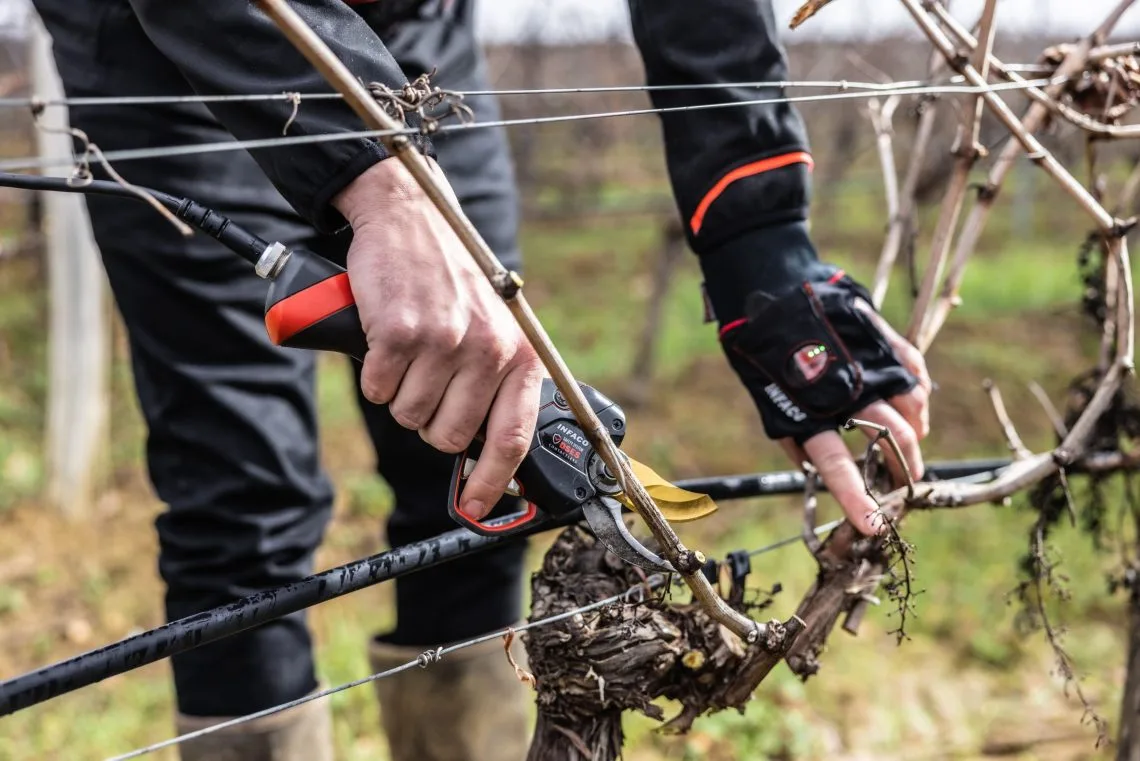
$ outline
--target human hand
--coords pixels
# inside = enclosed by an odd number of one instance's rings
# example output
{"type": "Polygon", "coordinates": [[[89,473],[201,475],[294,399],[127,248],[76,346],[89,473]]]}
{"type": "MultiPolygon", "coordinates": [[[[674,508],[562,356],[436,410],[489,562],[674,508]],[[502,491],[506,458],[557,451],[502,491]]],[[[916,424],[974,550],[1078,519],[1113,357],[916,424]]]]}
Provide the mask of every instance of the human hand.
{"type": "MultiPolygon", "coordinates": [[[[914,479],[922,478],[924,466],[919,443],[929,432],[928,404],[931,382],[922,355],[876,313],[865,290],[840,271],[828,279],[808,282],[776,299],[759,292],[750,298],[746,317],[724,327],[721,341],[730,362],[756,401],[768,436],[777,440],[797,465],[810,461],[855,528],[867,536],[882,532],[884,525],[873,500],[868,496],[860,469],[836,429],[854,417],[889,428],[914,479]]],[[[904,468],[892,450],[884,447],[886,460],[896,485],[905,483],[904,468]]],[[[871,438],[878,432],[864,431],[871,438]]]]}
{"type": "Polygon", "coordinates": [[[332,200],[354,231],[346,265],[368,344],[360,382],[365,397],[376,404],[387,404],[394,419],[440,451],[454,454],[465,450],[486,420],[485,448],[461,495],[460,510],[475,519],[482,519],[499,500],[529,448],[536,421],[544,367],[510,313],[438,210],[398,159],[380,161],[356,179],[332,200]]]}

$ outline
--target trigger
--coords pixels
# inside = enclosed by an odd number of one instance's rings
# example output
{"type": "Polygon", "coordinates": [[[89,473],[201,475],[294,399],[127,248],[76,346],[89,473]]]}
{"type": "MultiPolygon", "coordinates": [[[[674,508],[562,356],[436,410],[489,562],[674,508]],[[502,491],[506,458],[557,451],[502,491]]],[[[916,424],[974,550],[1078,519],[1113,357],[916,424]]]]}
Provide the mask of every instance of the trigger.
{"type": "MultiPolygon", "coordinates": [[[[461,479],[468,479],[473,472],[478,460],[471,458],[465,458],[463,465],[461,479]]],[[[522,497],[522,490],[520,484],[513,477],[508,484],[505,494],[514,497],[522,497]]]]}

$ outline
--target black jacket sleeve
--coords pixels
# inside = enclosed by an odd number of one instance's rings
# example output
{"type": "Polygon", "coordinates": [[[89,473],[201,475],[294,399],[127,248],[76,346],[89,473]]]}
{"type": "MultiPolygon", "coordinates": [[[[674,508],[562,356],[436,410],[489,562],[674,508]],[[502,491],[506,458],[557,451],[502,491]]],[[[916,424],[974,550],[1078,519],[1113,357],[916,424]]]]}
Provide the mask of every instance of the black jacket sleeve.
{"type": "MultiPolygon", "coordinates": [[[[198,94],[299,93],[329,92],[331,88],[315,68],[293,47],[276,25],[249,0],[129,0],[148,37],[175,64],[198,94]]],[[[326,233],[344,226],[344,220],[329,203],[331,198],[362,172],[389,154],[377,140],[355,138],[334,141],[255,150],[250,152],[280,192],[300,214],[326,233]]],[[[407,80],[370,25],[342,0],[291,0],[292,6],[357,77],[366,82],[377,81],[395,88],[407,80]]],[[[280,136],[293,111],[293,105],[284,100],[211,103],[209,108],[230,133],[241,140],[280,136]]],[[[351,132],[367,129],[360,118],[340,99],[303,100],[287,132],[291,136],[351,132]]]]}
{"type": "MultiPolygon", "coordinates": [[[[661,113],[669,177],[694,252],[702,255],[752,230],[805,220],[810,197],[809,171],[812,163],[804,125],[790,104],[754,103],[745,105],[661,113]]],[[[641,53],[649,85],[702,85],[741,82],[775,82],[787,79],[787,58],[777,38],[772,0],[628,0],[635,41],[641,53]]],[[[746,102],[783,97],[782,87],[721,88],[657,90],[650,93],[655,108],[672,108],[746,102]]]]}

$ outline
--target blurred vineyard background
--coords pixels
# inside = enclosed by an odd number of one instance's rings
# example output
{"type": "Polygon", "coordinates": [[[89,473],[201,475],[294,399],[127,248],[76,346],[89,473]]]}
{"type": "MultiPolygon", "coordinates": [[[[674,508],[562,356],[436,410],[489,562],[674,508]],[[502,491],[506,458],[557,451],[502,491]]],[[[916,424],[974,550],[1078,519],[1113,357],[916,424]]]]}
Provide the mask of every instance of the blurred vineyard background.
{"type": "MultiPolygon", "coordinates": [[[[818,676],[803,684],[781,668],[764,684],[747,712],[702,719],[688,738],[659,737],[648,720],[629,719],[631,761],[689,759],[1098,758],[1078,704],[1067,699],[1042,636],[1019,627],[1018,605],[1009,601],[1034,515],[1017,499],[1010,505],[913,516],[903,533],[913,542],[920,595],[910,640],[896,647],[887,605],[873,612],[857,640],[837,632],[818,676]]],[[[763,436],[749,402],[719,354],[714,327],[702,324],[696,260],[685,254],[676,266],[647,366],[640,340],[657,269],[668,252],[675,218],[654,115],[519,127],[510,132],[523,203],[527,288],[540,316],[579,376],[630,405],[630,452],[673,478],[788,467],[763,436]],[[640,351],[650,393],[631,380],[640,351]]],[[[93,504],[73,519],[46,505],[43,448],[48,382],[46,277],[39,198],[29,193],[0,188],[0,675],[6,677],[161,622],[152,522],[161,509],[146,481],[143,431],[135,403],[121,327],[114,323],[110,419],[93,504]]],[[[1005,455],[1002,439],[982,390],[985,377],[997,381],[1028,445],[1049,446],[1052,429],[1026,385],[1035,380],[1061,405],[1067,383],[1095,360],[1095,336],[1079,312],[1078,250],[1090,229],[1087,220],[1028,161],[1014,170],[965,280],[964,301],[929,355],[937,391],[927,459],[1005,455]]],[[[101,758],[172,734],[168,666],[160,663],[0,720],[0,761],[40,758],[101,758]]],[[[801,104],[816,158],[813,233],[823,254],[870,282],[886,224],[883,182],[864,99],[801,104]]],[[[1063,526],[1053,539],[1073,598],[1057,608],[1086,692],[1113,723],[1123,681],[1126,636],[1123,594],[1110,595],[1106,578],[1121,562],[1116,539],[1098,548],[1080,529],[1063,526]]],[[[323,358],[320,393],[325,462],[340,488],[336,516],[317,564],[326,567],[379,550],[389,498],[359,424],[344,361],[323,358]]],[[[628,43],[610,42],[565,46],[518,44],[489,48],[489,65],[496,88],[542,88],[641,83],[640,59],[628,43]]],[[[930,47],[911,36],[866,42],[804,42],[789,45],[792,78],[799,80],[904,80],[925,78],[930,47]]],[[[365,636],[390,622],[391,588],[379,586],[313,610],[323,679],[333,684],[365,675],[365,636]]],[[[681,532],[689,544],[713,553],[759,545],[800,531],[795,499],[726,504],[716,516],[681,532]]],[[[333,697],[340,759],[384,758],[371,691],[362,687],[333,697]]],[[[950,163],[958,100],[943,96],[938,129],[920,185],[919,269],[950,163]]],[[[506,96],[505,118],[635,109],[650,105],[643,93],[506,96]]],[[[794,546],[754,564],[755,585],[783,584],[772,614],[787,616],[814,575],[813,561],[794,546]]],[[[36,137],[27,111],[0,108],[0,157],[34,155],[36,137]]],[[[24,43],[6,38],[0,50],[0,95],[30,95],[24,43]]],[[[1124,144],[1101,150],[1098,168],[1117,189],[1140,158],[1138,149],[1124,144]]],[[[1005,61],[1033,62],[1054,39],[999,35],[996,52],[1005,61]]],[[[1050,128],[1044,139],[1067,166],[1080,167],[1085,143],[1068,128],[1050,128]]],[[[895,146],[904,167],[920,100],[907,98],[895,116],[895,146]]],[[[908,315],[912,292],[906,266],[899,265],[885,311],[898,324],[908,315]]],[[[987,118],[981,140],[992,148],[1007,134],[987,118]]],[[[532,562],[539,559],[547,537],[534,541],[532,562]]],[[[1006,100],[1020,110],[1027,100],[1011,93],[1006,100]]]]}

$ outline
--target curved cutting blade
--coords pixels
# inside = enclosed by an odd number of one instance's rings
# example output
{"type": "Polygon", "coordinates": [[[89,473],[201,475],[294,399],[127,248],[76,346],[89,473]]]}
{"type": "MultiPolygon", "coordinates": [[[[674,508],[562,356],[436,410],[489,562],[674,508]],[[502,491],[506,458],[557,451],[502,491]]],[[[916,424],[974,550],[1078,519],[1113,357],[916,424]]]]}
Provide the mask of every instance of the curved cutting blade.
{"type": "Polygon", "coordinates": [[[594,534],[610,551],[626,562],[650,571],[670,573],[674,572],[672,565],[651,551],[635,539],[629,531],[622,517],[622,505],[617,501],[608,497],[600,497],[588,501],[582,508],[586,520],[594,534]]]}

